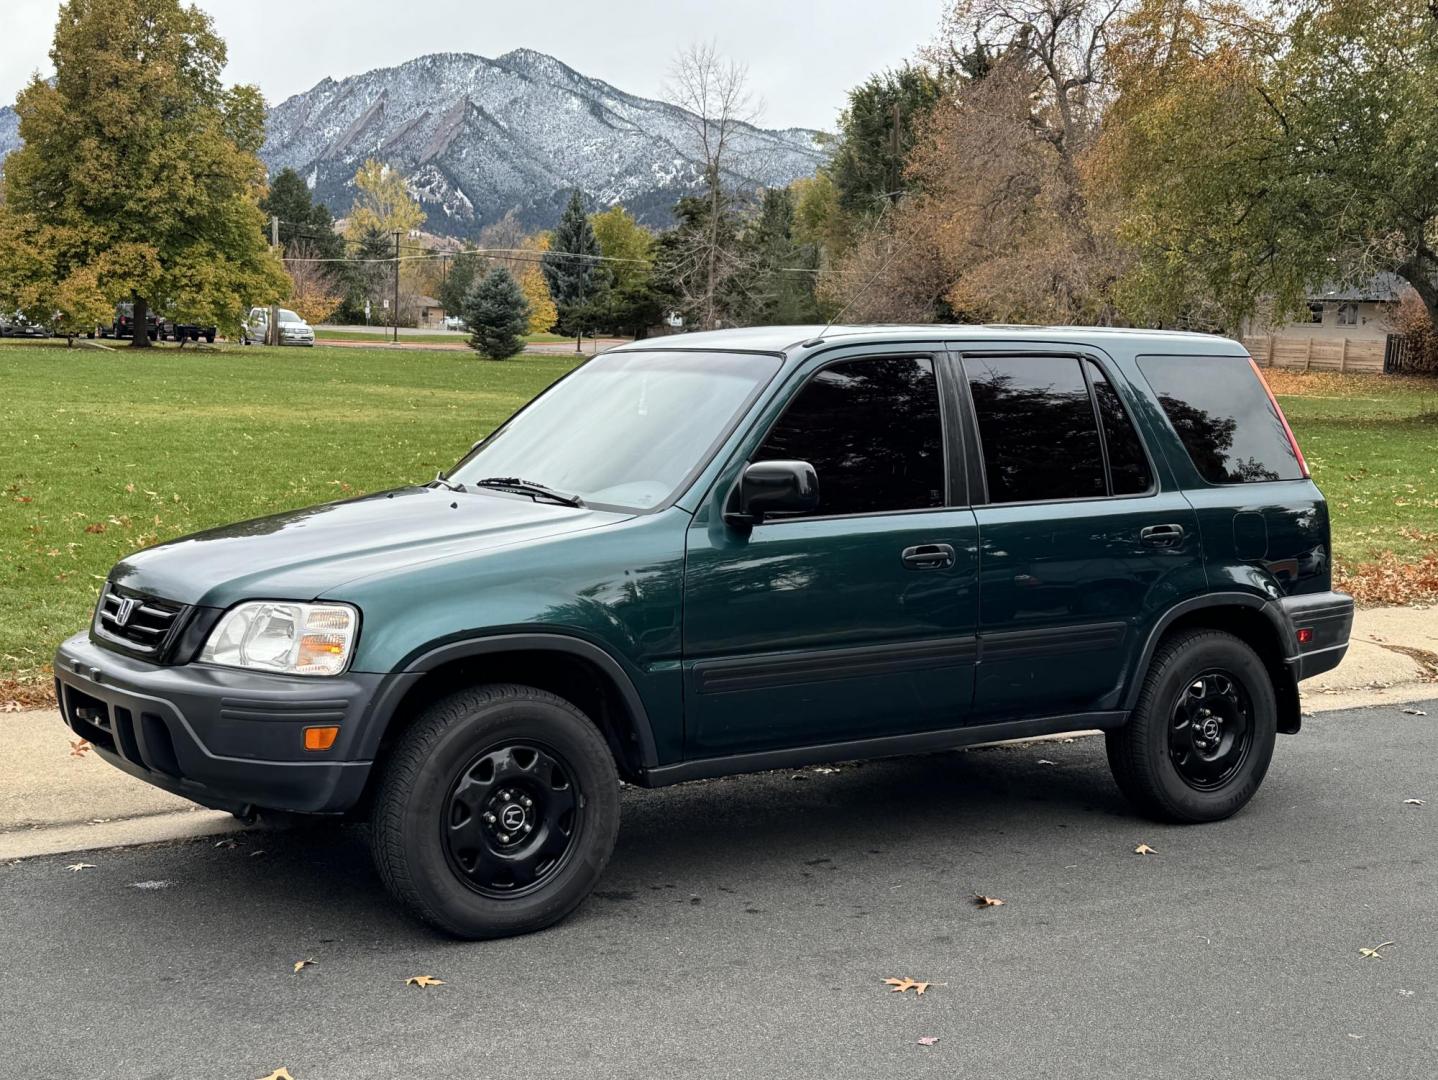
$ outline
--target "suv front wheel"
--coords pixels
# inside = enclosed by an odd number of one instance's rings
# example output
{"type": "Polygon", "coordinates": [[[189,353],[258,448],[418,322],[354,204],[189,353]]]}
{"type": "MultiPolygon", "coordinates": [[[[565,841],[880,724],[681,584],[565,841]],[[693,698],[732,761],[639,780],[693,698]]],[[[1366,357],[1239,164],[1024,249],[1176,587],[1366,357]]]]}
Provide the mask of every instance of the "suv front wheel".
{"type": "Polygon", "coordinates": [[[1270,764],[1276,737],[1277,705],[1271,677],[1265,665],[1249,645],[1231,634],[1214,630],[1193,630],[1176,635],[1160,644],[1147,674],[1136,707],[1126,726],[1105,736],[1110,767],[1121,791],[1144,813],[1161,820],[1188,823],[1217,821],[1235,814],[1254,796],[1270,764]]]}
{"type": "Polygon", "coordinates": [[[521,685],[490,685],[462,691],[431,705],[393,748],[377,791],[371,828],[372,854],[382,880],[398,901],[428,924],[462,938],[492,938],[532,932],[553,924],[573,911],[595,886],[612,852],[619,821],[619,782],[612,755],[602,735],[579,709],[553,694],[521,685]]]}

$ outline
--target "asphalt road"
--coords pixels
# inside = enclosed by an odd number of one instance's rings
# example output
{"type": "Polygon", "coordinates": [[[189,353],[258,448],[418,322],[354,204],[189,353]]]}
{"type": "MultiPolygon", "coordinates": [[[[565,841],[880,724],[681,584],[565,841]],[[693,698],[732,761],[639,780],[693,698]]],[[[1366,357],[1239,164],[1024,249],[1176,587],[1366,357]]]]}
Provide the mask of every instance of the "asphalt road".
{"type": "Polygon", "coordinates": [[[1438,701],[1414,717],[1395,706],[1318,715],[1299,737],[1281,737],[1274,767],[1254,804],[1229,823],[1193,828],[1155,826],[1131,815],[1110,782],[1098,739],[1003,748],[626,793],[620,846],[598,893],[565,925],[524,939],[474,944],[442,940],[391,910],[370,867],[358,827],[246,835],[232,848],[208,841],[89,854],[93,869],[66,871],[77,855],[0,866],[0,1076],[253,1080],[285,1065],[296,1080],[410,1077],[1016,1077],[1432,1079],[1438,1062],[1438,701]],[[934,982],[924,997],[888,992],[889,976],[934,982]],[[444,980],[430,990],[405,987],[419,973],[444,980]],[[1004,907],[978,909],[975,891],[1005,899],[1004,907]],[[1391,940],[1376,959],[1358,951],[1391,940]]]}

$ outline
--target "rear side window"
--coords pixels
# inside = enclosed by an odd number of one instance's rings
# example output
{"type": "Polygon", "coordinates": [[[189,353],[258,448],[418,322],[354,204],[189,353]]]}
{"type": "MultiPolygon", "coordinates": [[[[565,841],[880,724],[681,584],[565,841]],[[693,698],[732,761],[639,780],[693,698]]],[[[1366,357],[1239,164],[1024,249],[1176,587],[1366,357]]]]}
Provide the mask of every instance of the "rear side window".
{"type": "Polygon", "coordinates": [[[1149,464],[1138,435],[1122,404],[1117,392],[1098,366],[1090,361],[1084,361],[1098,409],[1106,450],[1112,486],[1111,495],[1139,495],[1152,487],[1152,476],[1149,464]]]}
{"type": "Polygon", "coordinates": [[[818,478],[820,503],[814,515],[843,515],[939,507],[945,504],[945,466],[943,429],[935,371],[929,358],[875,358],[840,362],[821,370],[804,386],[768,434],[753,460],[804,460],[814,466],[818,478]]]}
{"type": "Polygon", "coordinates": [[[1094,410],[1079,360],[1071,357],[1017,356],[1009,357],[965,357],[963,363],[976,414],[990,502],[999,503],[1102,497],[1107,493],[1102,450],[1094,410]]]}
{"type": "Polygon", "coordinates": [[[1156,356],[1139,358],[1140,367],[1201,476],[1212,485],[1300,479],[1303,473],[1282,421],[1247,357],[1156,356]]]}

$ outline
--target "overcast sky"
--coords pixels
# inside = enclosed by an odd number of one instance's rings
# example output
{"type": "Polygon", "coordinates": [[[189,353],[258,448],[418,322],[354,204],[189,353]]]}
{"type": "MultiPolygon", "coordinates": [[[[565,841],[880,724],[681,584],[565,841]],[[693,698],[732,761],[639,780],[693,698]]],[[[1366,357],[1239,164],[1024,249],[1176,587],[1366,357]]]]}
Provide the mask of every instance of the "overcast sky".
{"type": "MultiPolygon", "coordinates": [[[[944,0],[539,0],[425,0],[403,4],[390,0],[200,0],[229,46],[229,81],[255,83],[273,104],[330,76],[339,78],[439,51],[474,52],[491,58],[521,46],[549,53],[581,72],[642,96],[659,96],[673,53],[692,41],[713,39],[723,53],[749,65],[751,84],[766,105],[760,122],[771,127],[800,126],[832,129],[846,90],[874,72],[907,59],[936,35],[944,0]]],[[[2,0],[3,47],[0,51],[0,103],[9,104],[34,71],[49,74],[49,52],[59,0],[2,0]]]]}

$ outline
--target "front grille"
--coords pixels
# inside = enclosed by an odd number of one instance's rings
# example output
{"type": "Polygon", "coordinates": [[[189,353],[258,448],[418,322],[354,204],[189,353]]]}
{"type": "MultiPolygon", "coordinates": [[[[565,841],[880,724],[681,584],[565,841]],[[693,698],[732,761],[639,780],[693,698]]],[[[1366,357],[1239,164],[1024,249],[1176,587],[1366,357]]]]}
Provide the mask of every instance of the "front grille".
{"type": "Polygon", "coordinates": [[[157,659],[161,658],[176,635],[186,609],[184,605],[128,591],[107,582],[100,599],[95,622],[96,633],[102,640],[121,646],[124,650],[140,656],[157,659]]]}

